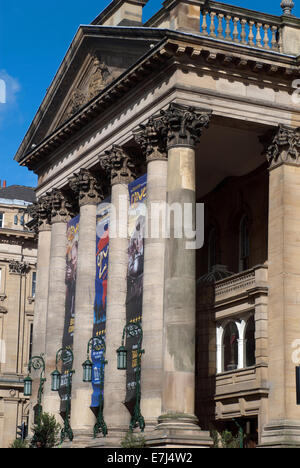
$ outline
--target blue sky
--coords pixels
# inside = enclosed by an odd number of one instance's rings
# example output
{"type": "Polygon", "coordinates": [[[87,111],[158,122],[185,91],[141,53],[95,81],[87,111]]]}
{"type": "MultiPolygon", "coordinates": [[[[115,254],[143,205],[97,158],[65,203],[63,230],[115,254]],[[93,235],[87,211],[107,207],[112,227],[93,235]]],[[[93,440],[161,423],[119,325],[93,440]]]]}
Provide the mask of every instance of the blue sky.
{"type": "MultiPolygon", "coordinates": [[[[0,180],[6,180],[8,184],[30,185],[35,186],[37,181],[36,176],[25,168],[20,168],[13,158],[65,54],[80,24],[88,24],[109,4],[111,0],[89,0],[85,2],[81,0],[53,0],[49,2],[43,2],[39,0],[18,0],[12,1],[0,0],[0,79],[6,81],[7,97],[5,105],[1,101],[1,86],[0,90],[0,159],[1,163],[0,180]]],[[[228,3],[277,15],[281,15],[280,0],[232,0],[228,3]]],[[[144,10],[144,21],[148,18],[161,7],[162,1],[158,0],[150,0],[144,10]]],[[[300,16],[300,0],[295,0],[296,6],[294,10],[295,15],[300,16]]]]}

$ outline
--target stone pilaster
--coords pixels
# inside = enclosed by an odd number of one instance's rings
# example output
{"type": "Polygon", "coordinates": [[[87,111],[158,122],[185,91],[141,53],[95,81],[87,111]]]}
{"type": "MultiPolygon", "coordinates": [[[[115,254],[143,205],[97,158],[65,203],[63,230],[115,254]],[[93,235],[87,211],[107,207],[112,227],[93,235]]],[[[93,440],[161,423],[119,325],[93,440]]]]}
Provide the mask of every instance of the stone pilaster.
{"type": "MultiPolygon", "coordinates": [[[[163,352],[164,364],[162,406],[162,413],[158,419],[158,425],[148,442],[154,446],[162,442],[167,447],[192,446],[207,447],[211,445],[209,434],[200,430],[197,419],[194,414],[195,404],[195,378],[196,286],[196,253],[194,249],[187,249],[187,242],[191,240],[187,238],[184,226],[177,225],[176,216],[170,218],[170,237],[166,240],[164,282],[164,337],[163,352]],[[182,238],[176,238],[174,234],[181,228],[182,238]]],[[[172,103],[169,108],[161,113],[161,130],[167,139],[168,157],[167,192],[167,203],[169,207],[175,206],[180,207],[183,215],[185,209],[184,204],[189,204],[195,214],[195,193],[196,189],[195,172],[195,148],[200,139],[203,128],[207,127],[210,119],[210,112],[191,108],[172,103]]]]}
{"type": "Polygon", "coordinates": [[[73,446],[86,445],[87,440],[92,437],[95,420],[94,414],[90,408],[92,390],[90,385],[82,381],[82,364],[86,359],[88,342],[93,335],[94,301],[95,300],[96,250],[96,222],[97,206],[103,199],[101,188],[98,180],[87,169],[82,169],[79,173],[74,175],[69,181],[69,185],[72,190],[79,201],[80,215],[77,270],[76,281],[75,314],[74,337],[73,345],[74,359],[74,367],[75,373],[72,380],[72,401],[71,424],[74,435],[73,446]]]}
{"type": "MultiPolygon", "coordinates": [[[[46,327],[48,299],[49,271],[51,240],[51,226],[50,222],[51,212],[50,196],[46,195],[39,199],[34,208],[35,209],[34,218],[38,233],[37,269],[37,277],[34,310],[33,335],[32,356],[36,356],[45,355],[46,347],[46,327]]],[[[37,403],[37,397],[40,380],[40,372],[33,372],[31,376],[33,380],[33,387],[32,396],[30,400],[30,407],[29,428],[33,427],[34,419],[33,412],[34,408],[37,403]]]]}
{"type": "Polygon", "coordinates": [[[300,447],[300,407],[296,403],[296,386],[295,367],[300,364],[296,354],[300,333],[299,308],[300,274],[300,244],[299,240],[300,218],[300,190],[299,186],[300,172],[300,130],[280,125],[267,151],[267,156],[270,166],[269,179],[268,279],[269,287],[268,310],[268,372],[269,376],[268,421],[264,428],[262,435],[262,446],[273,447],[300,447]]]}
{"type": "Polygon", "coordinates": [[[61,423],[60,412],[60,399],[58,393],[51,391],[51,373],[55,368],[56,352],[61,348],[65,316],[65,296],[66,288],[65,284],[66,264],[66,249],[67,241],[66,237],[67,227],[67,223],[73,215],[73,208],[72,204],[62,191],[55,189],[49,195],[51,198],[51,222],[52,226],[50,256],[48,298],[47,313],[46,336],[46,353],[45,357],[46,369],[46,381],[44,389],[44,411],[55,415],[61,423]]]}
{"type": "Polygon", "coordinates": [[[129,429],[130,415],[124,404],[126,392],[126,373],[117,369],[117,356],[116,351],[120,346],[124,327],[126,323],[127,268],[128,262],[128,231],[127,220],[128,198],[128,185],[136,176],[136,167],[130,156],[122,148],[114,146],[111,151],[106,153],[99,161],[108,174],[111,182],[111,206],[108,275],[106,334],[106,357],[107,363],[105,371],[104,394],[104,418],[108,428],[108,440],[112,440],[118,442],[124,433],[129,429]]]}
{"type": "Polygon", "coordinates": [[[158,418],[162,413],[163,352],[163,322],[164,290],[164,271],[165,245],[164,226],[166,211],[167,177],[167,154],[166,139],[160,130],[160,118],[153,117],[145,125],[141,125],[138,130],[134,132],[135,139],[140,146],[147,160],[147,229],[148,235],[145,240],[144,251],[143,298],[142,326],[143,330],[143,347],[145,351],[142,360],[141,385],[141,411],[145,419],[146,433],[154,429],[157,423],[158,418]]]}

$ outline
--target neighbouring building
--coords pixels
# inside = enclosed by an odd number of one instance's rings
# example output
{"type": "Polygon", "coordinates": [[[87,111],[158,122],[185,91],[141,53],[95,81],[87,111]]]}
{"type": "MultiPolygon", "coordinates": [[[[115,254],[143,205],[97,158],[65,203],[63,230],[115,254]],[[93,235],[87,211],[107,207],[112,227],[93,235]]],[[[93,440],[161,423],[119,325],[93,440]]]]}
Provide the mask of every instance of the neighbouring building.
{"type": "MultiPolygon", "coordinates": [[[[228,430],[240,436],[244,444],[272,447],[300,446],[300,397],[296,374],[300,361],[300,109],[298,91],[300,63],[300,19],[292,15],[293,1],[282,1],[277,16],[209,0],[167,0],[153,17],[143,24],[142,11],[148,0],[115,0],[89,25],[81,25],[14,159],[38,175],[37,202],[33,211],[35,225],[39,232],[33,339],[33,355],[44,355],[46,379],[41,400],[44,411],[54,414],[63,425],[62,439],[66,447],[117,447],[127,430],[143,431],[148,447],[211,447],[213,434],[228,430]]],[[[33,385],[30,418],[37,401],[38,374],[32,372],[33,385]]]]}
{"type": "Polygon", "coordinates": [[[4,182],[0,189],[0,447],[6,448],[17,438],[17,426],[28,425],[29,409],[29,399],[23,396],[23,381],[32,350],[33,320],[36,280],[37,244],[36,234],[25,227],[29,220],[28,207],[35,203],[36,199],[34,188],[16,185],[7,186],[4,182]]]}

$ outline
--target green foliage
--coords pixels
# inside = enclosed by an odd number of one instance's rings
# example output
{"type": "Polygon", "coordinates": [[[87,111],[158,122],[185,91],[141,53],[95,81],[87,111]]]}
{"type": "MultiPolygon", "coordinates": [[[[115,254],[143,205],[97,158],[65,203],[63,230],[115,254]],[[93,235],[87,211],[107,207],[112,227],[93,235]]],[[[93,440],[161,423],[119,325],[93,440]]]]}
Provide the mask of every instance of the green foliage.
{"type": "Polygon", "coordinates": [[[24,448],[29,448],[28,445],[28,441],[19,439],[15,439],[15,441],[14,442],[10,444],[9,448],[15,449],[17,448],[26,449],[24,448]]]}
{"type": "Polygon", "coordinates": [[[47,413],[42,413],[40,418],[38,422],[34,425],[33,430],[33,437],[31,441],[31,448],[53,448],[59,444],[59,435],[61,427],[56,421],[55,417],[47,413]]]}
{"type": "Polygon", "coordinates": [[[223,432],[219,433],[216,431],[212,431],[212,436],[214,443],[213,449],[214,448],[240,448],[240,444],[239,435],[240,434],[234,435],[228,430],[224,430],[223,432]]]}
{"type": "Polygon", "coordinates": [[[140,435],[135,435],[130,430],[122,440],[121,443],[121,447],[124,448],[141,448],[145,447],[145,444],[146,442],[144,437],[140,435]]]}

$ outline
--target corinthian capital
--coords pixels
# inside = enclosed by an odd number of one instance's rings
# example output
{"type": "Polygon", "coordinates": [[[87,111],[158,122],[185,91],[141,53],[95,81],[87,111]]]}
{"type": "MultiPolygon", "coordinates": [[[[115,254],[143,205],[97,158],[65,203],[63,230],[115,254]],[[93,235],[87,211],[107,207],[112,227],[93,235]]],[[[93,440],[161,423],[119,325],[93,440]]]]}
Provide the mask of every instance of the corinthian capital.
{"type": "Polygon", "coordinates": [[[100,164],[103,170],[105,170],[110,176],[112,185],[119,184],[127,184],[134,180],[137,176],[137,168],[138,162],[136,158],[130,155],[122,148],[118,146],[114,145],[110,151],[105,152],[105,155],[100,158],[100,164]]]}
{"type": "Polygon", "coordinates": [[[211,116],[211,111],[204,110],[172,103],[166,111],[161,111],[160,131],[162,136],[167,137],[167,149],[178,146],[183,146],[195,148],[196,144],[199,142],[203,128],[208,128],[211,116]]]}
{"type": "Polygon", "coordinates": [[[51,200],[49,194],[47,194],[41,197],[40,197],[38,201],[28,207],[28,213],[32,221],[30,222],[31,228],[37,231],[46,230],[50,229],[51,219],[51,207],[52,209],[51,200]]]}
{"type": "Polygon", "coordinates": [[[147,162],[154,160],[167,160],[167,140],[163,130],[164,130],[160,116],[151,117],[148,122],[144,125],[140,125],[138,129],[133,132],[134,137],[136,141],[140,146],[142,150],[146,157],[147,162]]]}
{"type": "Polygon", "coordinates": [[[266,151],[266,155],[270,168],[286,163],[287,164],[300,165],[300,128],[294,128],[283,125],[279,125],[278,129],[275,135],[273,135],[271,142],[268,146],[266,151]]]}
{"type": "Polygon", "coordinates": [[[51,206],[51,220],[52,224],[59,222],[68,222],[71,217],[75,215],[75,212],[73,204],[60,189],[53,189],[53,191],[49,194],[51,206]]]}
{"type": "Polygon", "coordinates": [[[103,199],[103,194],[98,180],[91,173],[88,169],[81,169],[78,174],[74,174],[72,178],[69,179],[69,185],[72,191],[78,196],[79,202],[79,206],[90,204],[96,204],[100,203],[103,199]]]}

